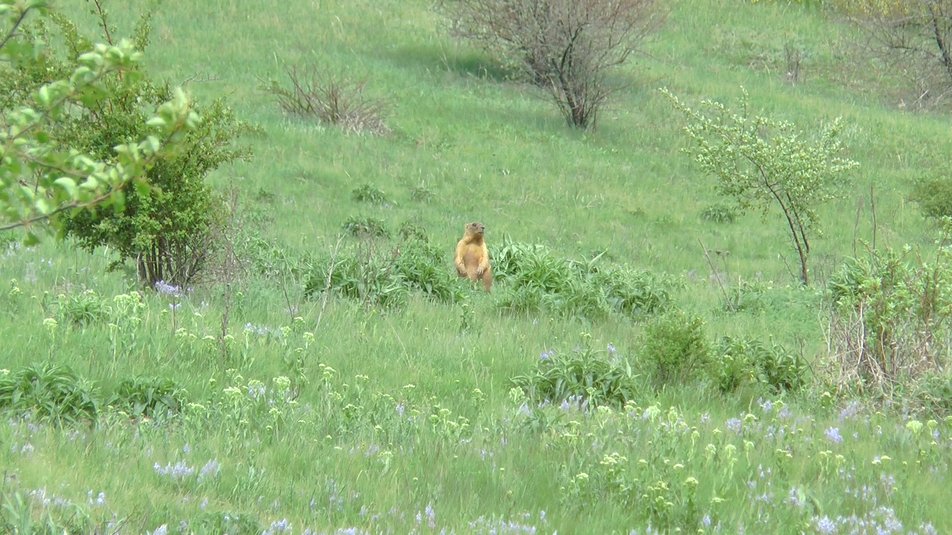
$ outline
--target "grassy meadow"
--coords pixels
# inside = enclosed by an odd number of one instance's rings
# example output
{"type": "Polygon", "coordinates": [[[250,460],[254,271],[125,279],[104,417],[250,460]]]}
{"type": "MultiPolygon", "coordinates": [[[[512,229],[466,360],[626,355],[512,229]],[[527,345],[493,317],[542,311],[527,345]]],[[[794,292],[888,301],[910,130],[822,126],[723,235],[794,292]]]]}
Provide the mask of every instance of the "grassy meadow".
{"type": "MultiPolygon", "coordinates": [[[[672,0],[666,24],[614,76],[627,87],[610,100],[594,131],[573,131],[539,89],[518,82],[480,48],[453,40],[430,0],[165,0],[156,14],[145,62],[150,73],[184,87],[199,101],[221,97],[257,129],[240,140],[254,156],[215,170],[209,183],[239,195],[243,236],[268,245],[239,280],[164,293],[140,288],[132,265],[111,271],[112,251],[50,240],[30,249],[7,241],[0,252],[0,381],[30,366],[66,365],[98,406],[95,422],[58,424],[28,413],[6,411],[0,418],[0,527],[19,533],[543,533],[952,533],[950,466],[952,462],[952,419],[940,411],[850,396],[826,379],[831,350],[828,282],[848,258],[876,248],[911,246],[930,256],[940,232],[908,198],[915,179],[947,175],[952,144],[947,112],[914,111],[898,80],[852,53],[853,30],[816,8],[783,1],[672,0]],[[780,393],[754,385],[725,394],[703,382],[654,384],[643,360],[650,317],[509,311],[500,305],[516,289],[503,277],[488,295],[460,281],[461,301],[439,302],[413,291],[404,307],[388,309],[329,294],[305,296],[306,277],[286,259],[326,259],[347,248],[389,250],[400,238],[364,243],[341,230],[351,217],[377,217],[393,235],[408,224],[425,232],[451,274],[453,249],[467,221],[483,221],[492,254],[506,241],[543,245],[556,257],[629,266],[670,282],[670,306],[703,320],[703,335],[712,346],[725,335],[781,346],[808,363],[805,387],[780,393]],[[746,213],[720,223],[702,215],[729,204],[685,153],[684,120],[657,89],[664,87],[692,105],[706,97],[734,103],[745,87],[755,108],[811,129],[840,115],[845,120],[847,155],[859,162],[841,200],[820,208],[822,235],[813,238],[812,285],[798,284],[796,256],[780,213],[746,213]],[[388,136],[358,135],[285,114],[264,87],[269,79],[285,82],[285,65],[306,65],[367,82],[366,93],[384,101],[388,136]],[[638,391],[622,404],[593,407],[579,398],[542,404],[512,380],[531,376],[553,354],[624,362],[638,391]],[[137,418],[109,401],[142,377],[175,384],[177,411],[166,418],[137,418]],[[351,192],[369,184],[388,196],[382,206],[359,202],[351,192]],[[756,305],[728,312],[723,291],[737,291],[756,305]],[[790,48],[803,54],[797,81],[788,76],[790,48]]],[[[110,2],[110,16],[121,31],[131,32],[142,2],[110,2]]],[[[61,1],[55,4],[91,34],[96,28],[85,3],[61,1]]]]}

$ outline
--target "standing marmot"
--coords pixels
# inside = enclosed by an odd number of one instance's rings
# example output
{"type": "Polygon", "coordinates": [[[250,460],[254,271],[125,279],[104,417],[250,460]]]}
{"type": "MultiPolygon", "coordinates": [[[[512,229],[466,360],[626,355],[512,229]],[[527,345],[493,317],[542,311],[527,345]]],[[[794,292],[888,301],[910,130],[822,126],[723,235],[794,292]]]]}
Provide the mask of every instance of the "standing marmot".
{"type": "Polygon", "coordinates": [[[457,244],[455,259],[455,263],[459,277],[466,277],[473,281],[482,280],[486,291],[491,291],[492,283],[492,271],[487,247],[484,241],[485,226],[477,221],[466,225],[463,238],[457,244]]]}

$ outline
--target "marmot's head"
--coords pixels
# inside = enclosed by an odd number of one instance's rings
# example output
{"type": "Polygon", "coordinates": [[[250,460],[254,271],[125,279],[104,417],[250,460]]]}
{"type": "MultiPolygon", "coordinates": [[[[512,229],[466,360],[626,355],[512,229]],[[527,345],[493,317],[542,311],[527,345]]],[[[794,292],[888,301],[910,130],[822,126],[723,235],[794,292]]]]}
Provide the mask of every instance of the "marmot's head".
{"type": "Polygon", "coordinates": [[[485,226],[481,223],[477,222],[468,223],[465,227],[465,231],[467,235],[476,236],[483,236],[485,230],[485,226]]]}

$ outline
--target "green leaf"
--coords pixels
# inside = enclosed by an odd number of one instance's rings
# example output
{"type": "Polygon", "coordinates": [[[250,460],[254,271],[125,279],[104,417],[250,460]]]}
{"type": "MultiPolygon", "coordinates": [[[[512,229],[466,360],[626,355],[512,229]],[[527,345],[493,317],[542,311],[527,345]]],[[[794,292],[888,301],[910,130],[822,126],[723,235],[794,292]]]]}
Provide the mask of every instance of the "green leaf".
{"type": "Polygon", "coordinates": [[[55,180],[54,183],[59,186],[64,190],[65,190],[71,199],[75,199],[78,198],[78,190],[77,185],[75,180],[69,177],[62,177],[55,180]]]}

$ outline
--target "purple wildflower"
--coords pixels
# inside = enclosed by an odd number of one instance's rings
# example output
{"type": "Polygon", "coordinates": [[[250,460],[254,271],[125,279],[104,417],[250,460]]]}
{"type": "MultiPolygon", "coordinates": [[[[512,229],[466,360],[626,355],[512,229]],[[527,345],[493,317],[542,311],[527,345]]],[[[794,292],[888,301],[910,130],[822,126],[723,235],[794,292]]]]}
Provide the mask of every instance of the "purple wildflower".
{"type": "Polygon", "coordinates": [[[830,427],[825,431],[825,435],[827,439],[836,444],[839,444],[843,442],[843,438],[841,434],[839,429],[835,427],[830,427]]]}
{"type": "Polygon", "coordinates": [[[200,470],[198,478],[200,481],[212,477],[217,476],[220,470],[220,465],[217,459],[212,459],[207,462],[200,470]]]}
{"type": "Polygon", "coordinates": [[[737,418],[732,418],[726,421],[726,427],[731,431],[738,434],[742,431],[743,424],[741,420],[737,418]]]}
{"type": "Polygon", "coordinates": [[[816,520],[816,528],[818,532],[823,535],[832,535],[836,533],[837,529],[836,524],[829,517],[824,515],[823,517],[816,520]]]}
{"type": "Polygon", "coordinates": [[[163,295],[167,295],[173,297],[180,297],[182,293],[182,289],[178,286],[173,285],[161,280],[155,283],[154,287],[157,292],[163,295]]]}

